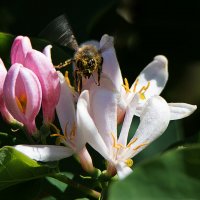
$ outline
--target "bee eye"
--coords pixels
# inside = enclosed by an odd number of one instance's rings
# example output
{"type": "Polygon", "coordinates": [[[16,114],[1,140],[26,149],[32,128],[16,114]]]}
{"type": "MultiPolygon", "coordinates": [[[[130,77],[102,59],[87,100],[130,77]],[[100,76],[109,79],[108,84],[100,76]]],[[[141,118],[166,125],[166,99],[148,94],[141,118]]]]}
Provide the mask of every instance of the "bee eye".
{"type": "Polygon", "coordinates": [[[95,60],[94,59],[90,59],[88,62],[88,66],[91,67],[95,65],[95,60]]]}
{"type": "Polygon", "coordinates": [[[82,68],[82,61],[80,60],[79,59],[76,63],[76,64],[78,68],[82,68]]]}

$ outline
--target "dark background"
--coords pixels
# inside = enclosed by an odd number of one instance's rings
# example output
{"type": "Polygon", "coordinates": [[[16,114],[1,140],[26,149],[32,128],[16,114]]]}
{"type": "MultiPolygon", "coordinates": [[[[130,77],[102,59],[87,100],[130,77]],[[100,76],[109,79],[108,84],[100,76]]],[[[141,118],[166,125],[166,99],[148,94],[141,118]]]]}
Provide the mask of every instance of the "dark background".
{"type": "MultiPolygon", "coordinates": [[[[107,33],[115,37],[115,45],[123,76],[128,78],[129,82],[132,83],[141,70],[152,60],[155,55],[162,54],[168,57],[169,63],[169,80],[167,86],[162,94],[168,102],[184,102],[200,105],[200,22],[200,1],[195,0],[185,1],[165,1],[123,0],[119,1],[115,0],[110,1],[102,0],[95,1],[89,0],[83,0],[63,1],[59,0],[53,1],[22,0],[14,1],[1,1],[0,6],[0,31],[10,33],[14,35],[26,35],[33,38],[37,38],[41,30],[53,19],[61,14],[66,13],[79,43],[89,39],[95,39],[99,40],[103,34],[107,33]]],[[[199,131],[200,114],[197,110],[193,115],[186,119],[182,120],[185,137],[192,140],[195,135],[196,138],[199,131]]]]}

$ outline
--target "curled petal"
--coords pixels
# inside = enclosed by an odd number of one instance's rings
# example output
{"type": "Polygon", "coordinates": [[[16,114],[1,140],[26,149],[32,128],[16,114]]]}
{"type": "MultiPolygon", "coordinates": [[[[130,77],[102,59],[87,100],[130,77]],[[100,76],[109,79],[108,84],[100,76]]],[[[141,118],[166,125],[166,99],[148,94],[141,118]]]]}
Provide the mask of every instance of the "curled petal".
{"type": "MultiPolygon", "coordinates": [[[[77,123],[76,118],[75,105],[72,92],[70,87],[62,74],[63,73],[58,72],[59,77],[61,86],[61,89],[59,101],[56,107],[56,111],[62,130],[65,135],[67,134],[68,136],[74,129],[73,145],[74,143],[73,147],[74,151],[78,152],[81,150],[82,150],[86,143],[83,138],[84,138],[82,135],[77,132],[77,123]]],[[[66,140],[66,143],[68,143],[70,147],[71,145],[71,139],[70,141],[66,140]]]]}
{"type": "Polygon", "coordinates": [[[138,153],[142,150],[148,145],[162,134],[166,129],[169,123],[170,119],[170,112],[169,107],[167,103],[162,97],[158,96],[154,96],[148,100],[144,107],[144,109],[141,115],[140,119],[140,123],[138,128],[134,136],[131,141],[134,141],[130,147],[130,151],[133,152],[128,156],[132,157],[138,153]]]}
{"type": "Polygon", "coordinates": [[[121,162],[116,165],[117,173],[119,177],[120,180],[121,178],[121,180],[128,176],[128,175],[132,173],[132,169],[125,164],[124,162],[121,162]]]}
{"type": "Polygon", "coordinates": [[[184,118],[192,114],[197,108],[197,107],[198,106],[189,104],[183,103],[169,103],[168,106],[169,104],[170,112],[170,120],[175,120],[184,118]]]}
{"type": "Polygon", "coordinates": [[[3,90],[4,94],[4,98],[6,106],[14,118],[25,125],[30,133],[32,133],[36,131],[35,122],[36,115],[37,115],[40,109],[42,96],[41,87],[38,79],[34,73],[30,70],[24,67],[20,64],[16,63],[16,64],[12,65],[10,69],[7,74],[4,85],[3,90]]]}
{"type": "Polygon", "coordinates": [[[137,105],[139,101],[139,96],[137,93],[133,98],[132,100],[127,107],[126,111],[125,116],[122,127],[119,137],[118,142],[119,143],[125,146],[127,145],[127,141],[129,132],[131,125],[133,117],[135,114],[137,105]]]}
{"type": "Polygon", "coordinates": [[[0,111],[2,115],[2,116],[6,122],[7,121],[9,123],[16,121],[14,119],[7,109],[5,105],[4,99],[3,96],[3,87],[4,83],[7,73],[7,71],[2,60],[0,58],[0,111]]]}
{"type": "Polygon", "coordinates": [[[17,63],[19,63],[24,64],[25,58],[28,51],[32,50],[32,46],[29,38],[27,37],[19,36],[17,37],[16,37],[12,45],[11,50],[11,62],[12,64],[17,63]]]}
{"type": "Polygon", "coordinates": [[[28,52],[25,61],[25,66],[36,74],[40,82],[42,89],[42,105],[44,120],[46,122],[52,122],[54,118],[54,114],[55,108],[58,102],[60,94],[60,84],[57,72],[50,61],[45,55],[38,51],[34,50],[28,52]]]}
{"type": "MultiPolygon", "coordinates": [[[[165,86],[168,79],[168,62],[166,57],[161,55],[159,55],[154,58],[154,59],[150,64],[149,63],[140,74],[134,83],[131,88],[133,91],[135,86],[135,92],[138,92],[142,87],[147,86],[148,86],[148,88],[145,92],[145,95],[146,99],[150,98],[151,96],[158,95],[161,93],[165,86]]],[[[146,102],[144,101],[143,101],[144,103],[146,102]]]]}
{"type": "Polygon", "coordinates": [[[109,160],[109,155],[107,147],[104,142],[95,125],[94,122],[89,113],[90,107],[89,98],[89,94],[87,90],[86,90],[82,92],[79,98],[77,105],[77,120],[78,134],[82,134],[83,137],[85,142],[87,142],[97,151],[106,159],[109,160]]]}
{"type": "Polygon", "coordinates": [[[48,57],[51,63],[52,62],[51,55],[51,51],[52,45],[47,45],[43,50],[43,54],[46,55],[47,59],[48,57]]]}
{"type": "Polygon", "coordinates": [[[57,161],[64,158],[70,157],[73,153],[73,151],[69,148],[63,146],[49,145],[16,145],[14,148],[24,154],[31,158],[37,161],[47,162],[52,161],[57,161]]]}
{"type": "Polygon", "coordinates": [[[118,91],[120,91],[121,86],[123,83],[121,72],[118,61],[116,55],[113,43],[113,37],[111,37],[106,34],[104,35],[103,35],[100,41],[100,49],[102,53],[103,60],[103,64],[102,69],[104,74],[105,74],[111,79],[117,90],[118,91]]]}

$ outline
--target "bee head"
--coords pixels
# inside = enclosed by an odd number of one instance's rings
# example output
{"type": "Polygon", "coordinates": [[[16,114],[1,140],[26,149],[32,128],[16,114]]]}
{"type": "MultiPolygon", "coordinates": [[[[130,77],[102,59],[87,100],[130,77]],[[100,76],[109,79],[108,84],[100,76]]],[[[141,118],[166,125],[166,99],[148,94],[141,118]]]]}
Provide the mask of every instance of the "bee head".
{"type": "Polygon", "coordinates": [[[77,68],[79,68],[81,70],[89,70],[93,71],[94,70],[96,66],[96,62],[94,58],[85,58],[81,59],[77,59],[76,64],[77,68]]]}

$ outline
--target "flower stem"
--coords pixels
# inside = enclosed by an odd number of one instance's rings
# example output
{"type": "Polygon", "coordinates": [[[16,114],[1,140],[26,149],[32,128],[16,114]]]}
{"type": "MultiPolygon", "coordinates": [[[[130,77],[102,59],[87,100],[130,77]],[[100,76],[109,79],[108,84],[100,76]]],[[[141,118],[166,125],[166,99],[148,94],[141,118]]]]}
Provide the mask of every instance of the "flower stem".
{"type": "Polygon", "coordinates": [[[54,178],[73,187],[87,194],[88,195],[97,199],[100,198],[101,194],[98,192],[94,190],[90,189],[85,186],[75,182],[70,179],[63,174],[59,173],[55,173],[57,174],[50,175],[50,177],[54,178]]]}

